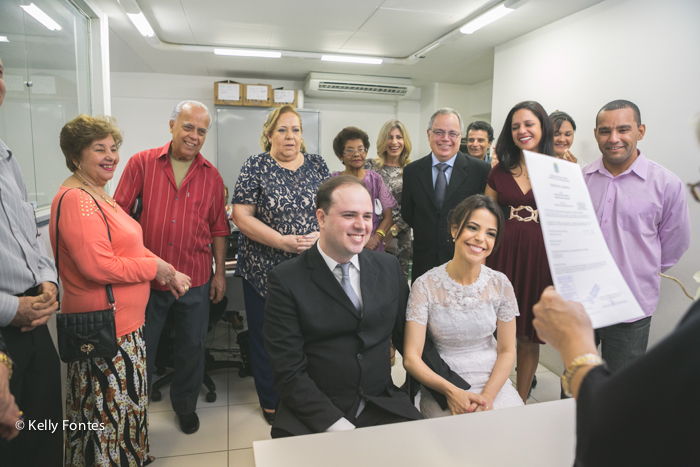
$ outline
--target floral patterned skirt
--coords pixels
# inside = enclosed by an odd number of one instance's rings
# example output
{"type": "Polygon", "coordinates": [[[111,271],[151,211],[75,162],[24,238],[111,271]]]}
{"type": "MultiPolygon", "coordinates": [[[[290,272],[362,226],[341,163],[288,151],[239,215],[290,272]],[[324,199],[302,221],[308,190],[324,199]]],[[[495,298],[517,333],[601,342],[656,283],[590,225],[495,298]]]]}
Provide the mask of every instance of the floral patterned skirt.
{"type": "Polygon", "coordinates": [[[118,352],[114,359],[90,358],[68,363],[66,414],[68,419],[65,423],[65,466],[142,466],[149,449],[148,439],[146,353],[142,327],[136,331],[117,338],[118,352]]]}

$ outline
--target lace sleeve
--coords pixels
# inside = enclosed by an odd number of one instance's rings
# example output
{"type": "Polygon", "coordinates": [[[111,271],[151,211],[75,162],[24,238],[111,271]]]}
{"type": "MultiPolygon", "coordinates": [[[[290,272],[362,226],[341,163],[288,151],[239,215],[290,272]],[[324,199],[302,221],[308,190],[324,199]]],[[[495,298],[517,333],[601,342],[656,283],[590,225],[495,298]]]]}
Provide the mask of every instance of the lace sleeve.
{"type": "Polygon", "coordinates": [[[518,304],[511,284],[507,277],[503,273],[498,273],[498,278],[500,279],[498,287],[500,290],[500,300],[497,311],[497,318],[504,322],[510,322],[515,316],[519,316],[518,304]]]}
{"type": "Polygon", "coordinates": [[[429,309],[429,294],[428,289],[425,283],[425,277],[421,277],[413,284],[407,307],[406,318],[407,321],[414,321],[422,325],[426,325],[428,321],[429,309]]]}

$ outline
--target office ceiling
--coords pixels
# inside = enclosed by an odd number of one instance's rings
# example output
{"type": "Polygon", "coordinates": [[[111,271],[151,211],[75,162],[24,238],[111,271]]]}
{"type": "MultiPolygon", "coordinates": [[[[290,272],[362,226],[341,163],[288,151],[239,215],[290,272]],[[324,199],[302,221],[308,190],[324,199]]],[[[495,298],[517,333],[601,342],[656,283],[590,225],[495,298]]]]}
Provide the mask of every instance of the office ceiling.
{"type": "MultiPolygon", "coordinates": [[[[162,42],[178,44],[275,49],[322,53],[355,54],[399,58],[411,55],[445,34],[464,24],[466,18],[489,0],[254,0],[135,0],[162,42]]],[[[375,75],[412,78],[417,84],[432,82],[472,84],[492,78],[494,47],[529,32],[598,3],[603,0],[529,0],[507,16],[470,35],[461,35],[455,40],[428,53],[427,57],[412,65],[390,64],[375,65],[330,63],[312,59],[287,58],[275,59],[218,56],[210,52],[190,52],[161,50],[149,45],[129,20],[118,0],[94,0],[109,17],[111,65],[113,71],[166,73],[191,75],[248,77],[275,79],[303,80],[310,71],[375,75]]]]}

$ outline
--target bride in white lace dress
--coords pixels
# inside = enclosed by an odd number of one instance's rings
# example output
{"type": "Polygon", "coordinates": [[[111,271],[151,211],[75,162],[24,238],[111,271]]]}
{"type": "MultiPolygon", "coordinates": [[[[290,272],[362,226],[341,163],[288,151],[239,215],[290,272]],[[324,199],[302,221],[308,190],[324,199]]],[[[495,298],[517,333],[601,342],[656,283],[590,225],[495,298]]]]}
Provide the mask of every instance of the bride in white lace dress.
{"type": "Polygon", "coordinates": [[[450,230],[455,243],[455,252],[452,261],[431,270],[416,280],[412,287],[406,318],[404,350],[404,366],[411,375],[424,385],[447,396],[448,410],[442,409],[427,390],[421,391],[420,411],[428,418],[523,405],[522,401],[509,379],[515,359],[516,327],[514,317],[519,314],[512,286],[506,276],[483,265],[484,260],[497,246],[502,236],[504,223],[502,211],[491,199],[482,195],[475,195],[466,199],[456,208],[450,219],[450,230]],[[427,331],[440,355],[450,367],[471,385],[469,392],[458,388],[429,369],[420,359],[427,331]],[[498,340],[492,334],[497,330],[498,340]]]}

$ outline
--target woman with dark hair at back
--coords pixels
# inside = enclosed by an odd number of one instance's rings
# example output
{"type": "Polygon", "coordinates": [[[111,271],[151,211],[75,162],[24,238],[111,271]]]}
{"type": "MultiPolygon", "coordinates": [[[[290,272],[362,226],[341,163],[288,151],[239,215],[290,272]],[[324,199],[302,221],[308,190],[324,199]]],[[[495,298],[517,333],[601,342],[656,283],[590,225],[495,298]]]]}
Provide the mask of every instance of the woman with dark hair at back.
{"type": "Polygon", "coordinates": [[[564,112],[558,110],[549,115],[553,127],[554,135],[554,153],[555,157],[576,163],[577,159],[569,150],[572,146],[576,129],[576,125],[572,117],[564,112]]]}
{"type": "Polygon", "coordinates": [[[550,119],[542,106],[535,101],[526,101],[518,104],[509,112],[496,145],[499,162],[492,170],[488,178],[485,193],[500,204],[506,219],[505,231],[501,248],[487,259],[488,266],[505,274],[513,285],[520,313],[517,319],[517,389],[523,401],[527,400],[539,359],[539,345],[543,343],[539,338],[532,324],[532,307],[538,300],[543,290],[553,283],[550,272],[536,205],[522,151],[527,150],[553,156],[553,131],[550,119]]]}

